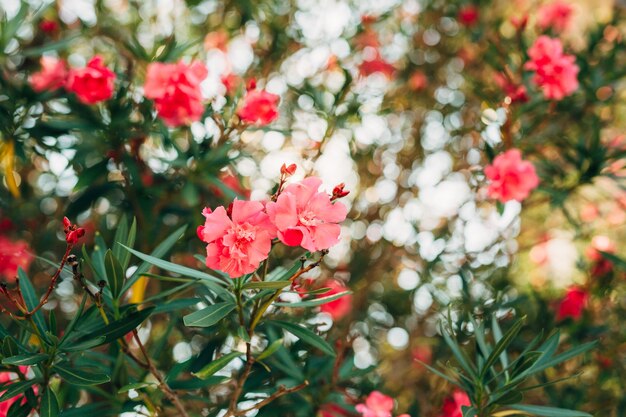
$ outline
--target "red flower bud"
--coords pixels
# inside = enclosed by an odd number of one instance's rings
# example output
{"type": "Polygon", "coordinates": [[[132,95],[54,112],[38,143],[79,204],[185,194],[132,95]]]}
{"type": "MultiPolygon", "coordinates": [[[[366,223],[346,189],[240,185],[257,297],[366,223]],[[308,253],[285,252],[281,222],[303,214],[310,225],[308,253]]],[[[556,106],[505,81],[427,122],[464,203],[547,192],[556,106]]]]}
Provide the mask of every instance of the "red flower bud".
{"type": "Polygon", "coordinates": [[[289,176],[293,175],[296,171],[297,169],[297,165],[295,164],[291,164],[288,166],[285,164],[283,164],[281,168],[281,174],[284,175],[289,176]]]}
{"type": "Polygon", "coordinates": [[[255,78],[251,78],[248,82],[246,88],[246,90],[253,90],[255,89],[257,84],[256,85],[256,80],[255,78]]]}
{"type": "Polygon", "coordinates": [[[63,222],[64,228],[64,232],[66,235],[66,242],[71,245],[76,244],[80,238],[82,238],[85,234],[85,229],[77,226],[77,225],[71,223],[71,221],[66,217],[64,217],[63,222]]]}
{"type": "Polygon", "coordinates": [[[332,200],[333,200],[347,196],[349,193],[349,191],[344,191],[345,183],[341,183],[334,187],[332,195],[332,200]]]}

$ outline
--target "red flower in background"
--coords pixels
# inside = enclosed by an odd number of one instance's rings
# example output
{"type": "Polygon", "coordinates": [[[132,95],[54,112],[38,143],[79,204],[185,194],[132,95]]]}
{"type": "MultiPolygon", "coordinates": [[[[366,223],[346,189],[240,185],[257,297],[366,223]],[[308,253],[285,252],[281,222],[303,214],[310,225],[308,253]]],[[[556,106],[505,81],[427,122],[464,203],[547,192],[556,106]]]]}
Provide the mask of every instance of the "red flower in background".
{"type": "Polygon", "coordinates": [[[26,242],[19,240],[13,241],[4,236],[0,235],[0,277],[2,277],[8,281],[13,282],[17,274],[18,268],[22,268],[26,272],[35,257],[30,252],[30,247],[26,242]]]}
{"type": "Polygon", "coordinates": [[[389,79],[393,78],[394,74],[396,70],[394,66],[388,62],[378,54],[375,57],[369,60],[364,60],[359,66],[359,71],[360,75],[366,77],[373,74],[377,73],[381,73],[389,79]]]}
{"type": "Polygon", "coordinates": [[[45,56],[40,59],[41,70],[31,75],[29,79],[30,84],[34,91],[38,92],[47,91],[47,90],[52,91],[62,88],[65,84],[68,76],[68,72],[66,64],[63,60],[49,56],[45,56]]]}
{"type": "Polygon", "coordinates": [[[394,400],[390,397],[385,395],[378,391],[372,391],[366,399],[365,403],[357,404],[355,408],[357,412],[361,413],[362,417],[391,417],[394,404],[394,400]]]}
{"type": "Polygon", "coordinates": [[[557,313],[557,321],[570,317],[575,320],[580,319],[589,298],[589,293],[584,289],[577,287],[570,287],[567,291],[563,299],[559,303],[557,313]]]}
{"type": "MultiPolygon", "coordinates": [[[[326,303],[320,306],[320,311],[328,314],[332,317],[334,321],[338,321],[352,311],[352,294],[347,294],[337,299],[326,303]]],[[[347,287],[342,283],[336,280],[331,279],[322,284],[322,287],[331,288],[328,292],[318,295],[318,298],[328,297],[346,291],[347,287]]]]}
{"type": "Polygon", "coordinates": [[[478,22],[479,16],[479,11],[477,7],[473,5],[465,5],[459,10],[458,15],[458,19],[460,23],[464,25],[469,27],[473,26],[478,22]]]}
{"type": "Polygon", "coordinates": [[[442,407],[442,411],[439,417],[463,417],[462,406],[470,406],[471,404],[470,400],[468,396],[465,392],[459,390],[455,390],[452,395],[452,396],[445,399],[442,407]]]}
{"type": "Polygon", "coordinates": [[[521,151],[517,149],[512,149],[497,156],[494,159],[492,164],[485,167],[485,175],[490,181],[487,191],[490,198],[496,199],[503,203],[513,200],[521,201],[528,197],[531,191],[537,187],[539,183],[539,179],[531,162],[522,160],[521,155],[521,151]]]}
{"type": "Polygon", "coordinates": [[[411,76],[408,81],[409,88],[414,91],[420,91],[424,89],[428,86],[428,79],[426,75],[421,71],[415,71],[411,76]]]}
{"type": "Polygon", "coordinates": [[[59,25],[56,21],[45,19],[39,23],[39,29],[43,32],[47,34],[52,34],[56,32],[59,28],[59,25]]]}
{"type": "Polygon", "coordinates": [[[73,92],[82,103],[89,104],[93,104],[110,99],[113,95],[114,85],[116,77],[115,73],[105,66],[104,66],[102,57],[96,54],[88,63],[85,67],[70,70],[66,87],[68,91],[73,92]]]}
{"type": "Polygon", "coordinates": [[[278,118],[278,104],[280,100],[279,96],[263,90],[250,89],[243,98],[243,103],[237,112],[237,114],[244,123],[260,125],[266,125],[272,122],[278,118]]]}
{"type": "MultiPolygon", "coordinates": [[[[238,195],[246,199],[250,198],[250,190],[244,187],[241,181],[238,177],[227,171],[219,173],[219,179],[223,184],[226,187],[231,190],[238,195]]],[[[224,198],[224,192],[219,187],[215,186],[211,186],[211,190],[217,198],[224,198]]]]}
{"type": "MultiPolygon", "coordinates": [[[[23,394],[19,394],[15,396],[4,401],[0,402],[0,416],[6,417],[11,406],[16,402],[21,401],[21,405],[26,403],[26,399],[23,394]]],[[[6,383],[14,381],[16,382],[19,381],[18,376],[11,372],[0,372],[0,383],[6,383]]],[[[28,366],[19,366],[20,372],[25,376],[28,372],[28,366]]],[[[32,390],[37,394],[37,388],[35,385],[32,390]]],[[[0,395],[4,394],[5,391],[0,391],[0,395]]]]}
{"type": "Polygon", "coordinates": [[[539,27],[544,30],[551,29],[555,32],[561,32],[565,30],[570,26],[573,15],[574,9],[572,5],[562,0],[557,0],[553,2],[543,5],[537,12],[537,22],[539,27]]]}
{"type": "Polygon", "coordinates": [[[204,64],[197,61],[189,65],[181,61],[177,63],[152,63],[148,66],[144,89],[146,97],[154,100],[157,112],[167,126],[174,127],[185,125],[200,119],[205,109],[200,84],[207,77],[208,72],[204,64]]]}
{"type": "Polygon", "coordinates": [[[617,249],[616,244],[606,236],[599,235],[593,237],[591,244],[587,248],[585,252],[588,259],[592,261],[591,275],[595,277],[600,277],[610,273],[613,269],[613,264],[610,260],[603,256],[601,252],[610,253],[615,253],[617,249]]]}
{"type": "Polygon", "coordinates": [[[560,100],[576,91],[579,85],[577,78],[579,68],[575,62],[575,56],[564,54],[562,44],[560,40],[543,35],[538,38],[528,51],[530,61],[526,62],[524,68],[535,72],[533,80],[542,90],[546,99],[560,100]]]}

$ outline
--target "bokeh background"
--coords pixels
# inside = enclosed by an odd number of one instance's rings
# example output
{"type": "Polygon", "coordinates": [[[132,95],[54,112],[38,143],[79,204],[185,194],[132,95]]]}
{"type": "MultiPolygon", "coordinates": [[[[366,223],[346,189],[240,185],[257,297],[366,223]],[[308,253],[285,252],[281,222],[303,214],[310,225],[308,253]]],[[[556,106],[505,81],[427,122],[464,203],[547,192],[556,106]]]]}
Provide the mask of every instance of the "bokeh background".
{"type": "MultiPolygon", "coordinates": [[[[366,392],[375,388],[393,395],[412,416],[440,416],[442,401],[453,389],[417,361],[446,364],[451,358],[438,333],[437,322],[447,314],[468,338],[473,333],[467,314],[493,314],[503,319],[528,316],[522,335],[528,340],[541,330],[561,329],[566,346],[599,339],[599,348],[556,369],[553,376],[580,375],[537,394],[537,402],[587,410],[603,416],[626,416],[626,354],[624,250],[626,216],[624,106],[626,5],[608,0],[570,0],[572,19],[563,31],[538,28],[537,13],[548,1],[357,0],[345,1],[59,0],[55,2],[1,0],[0,9],[7,20],[23,12],[22,23],[12,36],[2,38],[2,158],[4,174],[16,178],[17,191],[5,180],[0,189],[0,251],[18,243],[38,257],[56,260],[63,249],[60,221],[65,214],[87,229],[89,246],[96,232],[110,238],[123,215],[138,218],[138,248],[147,252],[179,225],[191,225],[172,259],[202,269],[193,255],[204,251],[193,230],[202,222],[201,209],[231,202],[236,195],[262,200],[273,191],[283,163],[299,165],[294,180],[313,174],[322,178],[328,191],[341,182],[351,192],[343,201],[350,206],[349,220],[344,223],[341,242],[328,253],[324,267],[307,277],[313,279],[337,278],[353,290],[350,309],[332,328],[339,340],[348,334],[355,367],[365,371],[354,389],[366,392]],[[40,97],[18,85],[38,69],[41,54],[63,57],[73,66],[82,66],[97,53],[122,77],[118,97],[140,97],[148,51],[172,61],[182,58],[202,60],[210,73],[201,86],[212,113],[185,129],[158,129],[121,107],[82,110],[60,99],[39,104],[40,97]],[[561,39],[580,67],[578,91],[561,101],[546,100],[523,68],[528,47],[543,31],[561,39]],[[542,183],[526,201],[495,202],[486,195],[483,168],[498,153],[514,146],[534,163],[542,183]],[[279,120],[269,126],[235,131],[223,143],[218,140],[237,100],[223,83],[227,75],[243,84],[254,77],[260,87],[281,97],[279,120]],[[580,317],[558,317],[559,305],[570,288],[583,288],[590,296],[580,317]],[[527,88],[527,101],[516,102],[503,84],[503,76],[527,88]]],[[[164,352],[176,364],[202,351],[202,340],[181,329],[172,333],[172,350],[164,352]]],[[[69,318],[78,305],[70,280],[61,282],[47,308],[59,307],[69,318]]],[[[46,262],[25,256],[33,280],[45,280],[46,262]]],[[[140,330],[144,338],[168,324],[155,319],[140,330]]],[[[149,281],[146,296],[162,291],[161,283],[149,281]]],[[[332,322],[323,312],[316,320],[332,322]]]]}

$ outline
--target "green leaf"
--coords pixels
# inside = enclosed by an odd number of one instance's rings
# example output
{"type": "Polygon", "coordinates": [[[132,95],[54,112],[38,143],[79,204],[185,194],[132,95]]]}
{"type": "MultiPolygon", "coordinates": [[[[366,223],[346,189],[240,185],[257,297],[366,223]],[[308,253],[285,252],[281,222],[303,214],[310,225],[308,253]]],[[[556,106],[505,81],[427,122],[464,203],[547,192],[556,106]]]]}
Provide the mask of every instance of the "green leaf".
{"type": "Polygon", "coordinates": [[[18,395],[23,393],[38,382],[35,378],[34,380],[20,381],[15,383],[8,386],[4,392],[0,397],[0,403],[4,401],[8,400],[18,395]]]}
{"type": "Polygon", "coordinates": [[[130,255],[125,249],[121,247],[120,243],[126,244],[128,236],[128,224],[125,214],[119,220],[117,225],[112,247],[114,256],[121,262],[122,254],[126,254],[130,255]]]}
{"type": "MultiPolygon", "coordinates": [[[[33,286],[26,273],[21,268],[18,268],[19,286],[21,291],[27,308],[31,311],[38,305],[40,301],[38,296],[36,294],[33,286]]],[[[39,310],[33,315],[33,319],[37,328],[38,328],[42,338],[47,342],[45,335],[47,329],[42,312],[39,310]]]]}
{"type": "Polygon", "coordinates": [[[477,409],[473,407],[469,407],[464,405],[463,407],[462,405],[462,417],[475,417],[477,413],[478,410],[477,409]]]}
{"type": "Polygon", "coordinates": [[[97,345],[99,345],[113,342],[136,328],[151,315],[154,307],[149,307],[140,311],[136,311],[99,329],[80,338],[79,342],[94,339],[98,339],[102,342],[97,345]]]}
{"type": "Polygon", "coordinates": [[[76,369],[66,361],[53,366],[53,371],[57,372],[60,377],[67,382],[73,385],[82,386],[86,386],[99,385],[110,381],[110,376],[108,375],[90,371],[76,369]]]}
{"type": "Polygon", "coordinates": [[[293,283],[290,281],[255,281],[251,282],[248,282],[243,285],[243,289],[247,290],[252,289],[281,289],[288,286],[293,283]]]}
{"type": "Polygon", "coordinates": [[[512,342],[517,335],[520,331],[523,324],[523,319],[520,319],[508,330],[496,345],[490,355],[487,359],[481,371],[480,377],[483,378],[487,373],[490,368],[496,361],[499,357],[512,342]]]}
{"type": "Polygon", "coordinates": [[[243,355],[241,352],[231,352],[213,361],[204,367],[199,371],[192,374],[201,379],[206,379],[214,374],[223,368],[234,359],[243,355]]]}
{"type": "Polygon", "coordinates": [[[19,353],[19,349],[17,344],[15,340],[10,336],[6,336],[3,340],[2,347],[2,353],[4,357],[8,357],[17,356],[19,353]]]}
{"type": "Polygon", "coordinates": [[[105,336],[102,336],[80,342],[68,343],[66,345],[60,346],[60,350],[66,352],[73,352],[82,351],[96,347],[101,345],[105,343],[105,336]]]}
{"type": "Polygon", "coordinates": [[[284,307],[312,307],[322,305],[335,300],[352,293],[351,291],[342,291],[342,292],[330,295],[309,300],[302,301],[290,303],[286,302],[280,302],[274,303],[274,305],[284,307]]]}
{"type": "Polygon", "coordinates": [[[6,358],[2,360],[2,364],[7,365],[22,366],[27,365],[31,365],[36,364],[45,360],[49,358],[49,355],[41,353],[33,354],[19,355],[6,358]]]}
{"type": "Polygon", "coordinates": [[[112,295],[114,299],[118,299],[121,294],[124,283],[124,273],[122,267],[120,263],[111,250],[109,248],[105,255],[105,266],[107,279],[110,290],[112,295]]]}
{"type": "Polygon", "coordinates": [[[233,303],[225,302],[212,305],[183,317],[184,324],[189,327],[209,327],[215,324],[231,312],[236,307],[233,303]]]}
{"type": "Polygon", "coordinates": [[[452,339],[446,328],[442,326],[440,327],[440,331],[446,343],[461,366],[467,373],[473,377],[476,377],[476,372],[474,368],[469,364],[468,360],[463,352],[460,348],[458,344],[452,339]]]}
{"type": "Polygon", "coordinates": [[[59,407],[58,402],[56,396],[50,387],[46,387],[40,401],[40,408],[39,413],[40,417],[57,417],[59,414],[59,407]]]}
{"type": "MultiPolygon", "coordinates": [[[[187,227],[186,225],[176,230],[164,240],[151,252],[151,256],[159,258],[163,256],[171,249],[184,233],[187,227]]],[[[127,280],[123,290],[125,293],[137,280],[141,275],[148,271],[151,263],[144,262],[138,266],[138,267],[129,279],[127,280]]],[[[126,245],[130,247],[132,245],[126,245]]]]}
{"type": "Polygon", "coordinates": [[[271,343],[264,351],[257,356],[256,360],[260,361],[264,359],[269,357],[276,352],[279,348],[283,346],[283,340],[284,339],[280,338],[271,343]]]}
{"type": "Polygon", "coordinates": [[[507,406],[514,410],[522,411],[534,415],[548,417],[593,417],[591,414],[584,412],[566,409],[557,408],[541,406],[518,404],[507,406]]]}
{"type": "Polygon", "coordinates": [[[306,343],[319,349],[330,356],[337,356],[331,345],[318,335],[306,328],[293,323],[277,320],[273,320],[268,322],[268,323],[276,325],[291,333],[306,343]]]}
{"type": "Polygon", "coordinates": [[[137,257],[153,265],[168,271],[176,273],[185,276],[212,282],[221,285],[226,285],[223,281],[209,274],[187,267],[169,262],[140,252],[123,245],[122,246],[124,247],[137,257]]]}
{"type": "Polygon", "coordinates": [[[136,382],[138,383],[134,383],[128,384],[122,387],[118,390],[118,394],[126,393],[127,392],[131,390],[137,390],[148,387],[152,386],[156,386],[156,383],[146,382],[136,382]]]}

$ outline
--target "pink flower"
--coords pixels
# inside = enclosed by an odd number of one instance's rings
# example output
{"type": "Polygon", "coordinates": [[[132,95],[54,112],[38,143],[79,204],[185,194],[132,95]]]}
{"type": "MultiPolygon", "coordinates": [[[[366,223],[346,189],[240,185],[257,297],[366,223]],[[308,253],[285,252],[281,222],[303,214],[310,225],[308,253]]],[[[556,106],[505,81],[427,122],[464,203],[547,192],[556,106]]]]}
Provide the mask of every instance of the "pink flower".
{"type": "MultiPolygon", "coordinates": [[[[347,294],[337,299],[326,303],[320,306],[320,311],[328,314],[332,317],[334,321],[338,321],[346,315],[352,310],[352,294],[347,294]]],[[[344,284],[336,280],[328,280],[321,286],[331,289],[327,292],[319,295],[318,298],[331,296],[346,291],[347,289],[344,284]]]]}
{"type": "Polygon", "coordinates": [[[563,299],[559,303],[557,311],[557,320],[559,321],[569,317],[575,320],[580,319],[584,310],[586,304],[590,294],[584,289],[577,287],[570,287],[567,291],[563,299]]]}
{"type": "Polygon", "coordinates": [[[476,6],[472,5],[466,5],[461,8],[458,13],[458,19],[460,23],[464,25],[469,27],[473,26],[478,22],[479,16],[479,12],[476,6]]]}
{"type": "Polygon", "coordinates": [[[455,390],[452,395],[452,396],[445,399],[442,408],[442,412],[439,417],[463,417],[462,406],[470,406],[471,404],[469,398],[465,392],[459,390],[455,390]]]}
{"type": "Polygon", "coordinates": [[[243,104],[236,113],[244,123],[262,125],[266,125],[277,119],[278,115],[278,104],[280,100],[279,96],[263,90],[252,89],[246,93],[243,99],[243,104]]]}
{"type": "Polygon", "coordinates": [[[4,236],[0,236],[0,277],[4,277],[7,281],[14,282],[19,267],[26,271],[27,271],[34,258],[30,251],[30,247],[26,242],[19,240],[13,241],[4,236]]]}
{"type": "MultiPolygon", "coordinates": [[[[8,411],[13,404],[18,401],[21,401],[22,404],[26,403],[26,398],[22,395],[16,395],[16,396],[1,402],[0,403],[0,416],[7,416],[8,411]]],[[[6,372],[0,372],[0,383],[5,383],[18,380],[18,376],[13,373],[4,371],[6,372]]],[[[20,366],[19,369],[21,373],[25,375],[28,371],[28,367],[24,366],[20,366]]],[[[37,394],[37,387],[33,387],[33,391],[37,394]]],[[[0,391],[1,396],[5,391],[0,391]]]]}
{"type": "Polygon", "coordinates": [[[87,66],[77,69],[70,69],[69,76],[66,87],[68,91],[75,93],[78,98],[82,103],[89,104],[93,104],[110,99],[113,95],[114,85],[116,77],[115,73],[104,65],[102,56],[96,55],[88,62],[87,66]]]}
{"type": "Polygon", "coordinates": [[[53,91],[62,88],[66,81],[68,73],[66,65],[64,61],[53,57],[45,56],[40,59],[41,70],[35,73],[30,76],[30,84],[34,91],[38,92],[47,91],[45,90],[53,91]]]}
{"type": "Polygon", "coordinates": [[[390,397],[385,395],[378,391],[372,391],[366,399],[364,403],[355,405],[356,411],[361,413],[362,417],[391,417],[394,404],[394,400],[390,397]]]}
{"type": "Polygon", "coordinates": [[[524,66],[525,69],[535,71],[533,80],[542,90],[545,97],[549,99],[560,100],[576,91],[579,85],[577,78],[579,68],[575,63],[575,56],[564,54],[562,44],[559,39],[553,39],[542,34],[535,42],[528,51],[530,59],[524,66]]]}
{"type": "Polygon", "coordinates": [[[321,179],[314,177],[309,177],[298,183],[287,186],[275,201],[267,204],[267,212],[272,222],[278,230],[278,238],[288,246],[300,246],[312,252],[330,248],[338,242],[341,229],[338,223],[346,219],[347,209],[341,202],[332,203],[329,195],[318,190],[322,183],[321,179]]]}
{"type": "Polygon", "coordinates": [[[232,204],[232,209],[229,214],[224,207],[218,207],[214,212],[205,207],[203,214],[206,218],[204,226],[198,227],[198,235],[207,245],[206,265],[210,268],[220,270],[227,273],[234,278],[254,272],[262,261],[266,259],[271,249],[271,243],[276,234],[275,228],[269,220],[268,216],[265,212],[263,203],[256,201],[247,201],[235,200],[232,204]]]}
{"type": "Polygon", "coordinates": [[[537,22],[539,27],[544,30],[551,29],[555,32],[562,32],[569,27],[574,10],[573,6],[562,0],[557,0],[551,3],[543,5],[537,12],[537,22]]]}
{"type": "Polygon", "coordinates": [[[152,63],[148,65],[144,89],[146,97],[155,101],[155,106],[158,114],[168,126],[175,127],[188,124],[200,119],[205,110],[200,84],[208,75],[206,67],[201,63],[196,61],[189,65],[181,61],[177,63],[152,63]]]}
{"type": "Polygon", "coordinates": [[[494,160],[492,164],[487,166],[484,171],[486,176],[490,181],[487,191],[490,198],[498,199],[502,203],[512,200],[522,201],[529,195],[531,191],[537,187],[539,183],[539,179],[531,162],[522,160],[520,150],[516,149],[512,149],[497,156],[494,160]]]}

